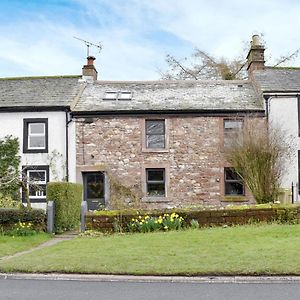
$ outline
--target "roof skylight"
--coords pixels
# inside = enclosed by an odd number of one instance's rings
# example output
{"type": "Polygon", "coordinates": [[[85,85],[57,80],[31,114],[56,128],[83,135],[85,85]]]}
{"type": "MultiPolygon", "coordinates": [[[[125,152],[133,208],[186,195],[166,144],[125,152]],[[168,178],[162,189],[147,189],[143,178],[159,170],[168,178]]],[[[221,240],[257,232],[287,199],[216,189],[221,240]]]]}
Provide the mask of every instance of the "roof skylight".
{"type": "Polygon", "coordinates": [[[132,92],[128,91],[107,91],[104,96],[103,99],[104,100],[111,100],[130,101],[132,98],[132,92]]]}

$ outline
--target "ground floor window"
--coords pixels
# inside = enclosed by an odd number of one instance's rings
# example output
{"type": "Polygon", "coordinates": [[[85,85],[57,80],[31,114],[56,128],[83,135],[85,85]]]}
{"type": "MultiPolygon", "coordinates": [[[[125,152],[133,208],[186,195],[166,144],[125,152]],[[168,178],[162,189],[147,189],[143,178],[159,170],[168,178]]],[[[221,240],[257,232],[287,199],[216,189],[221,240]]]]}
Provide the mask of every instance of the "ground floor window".
{"type": "Polygon", "coordinates": [[[149,168],[147,169],[146,170],[146,188],[147,196],[152,197],[165,197],[166,195],[166,186],[165,173],[165,169],[163,168],[149,168]]]}
{"type": "MultiPolygon", "coordinates": [[[[27,188],[30,202],[45,202],[46,200],[46,185],[49,180],[49,166],[27,166],[23,167],[23,180],[27,188]]],[[[26,202],[25,192],[23,188],[23,194],[22,196],[23,202],[26,202]]]]}
{"type": "Polygon", "coordinates": [[[245,194],[244,183],[241,177],[231,168],[225,168],[224,171],[224,182],[225,192],[225,196],[233,196],[238,195],[236,196],[241,196],[245,194]]]}

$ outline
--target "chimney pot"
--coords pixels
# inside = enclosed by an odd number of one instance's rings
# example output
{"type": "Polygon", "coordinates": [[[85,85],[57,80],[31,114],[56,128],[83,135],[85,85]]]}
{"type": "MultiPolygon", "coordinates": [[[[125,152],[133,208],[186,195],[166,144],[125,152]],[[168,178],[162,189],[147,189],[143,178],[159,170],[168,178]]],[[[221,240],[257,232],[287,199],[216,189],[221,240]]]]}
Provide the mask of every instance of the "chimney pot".
{"type": "Polygon", "coordinates": [[[261,46],[260,39],[259,35],[256,34],[252,36],[252,41],[251,46],[261,46]]]}
{"type": "Polygon", "coordinates": [[[97,59],[93,56],[88,56],[87,59],[87,65],[93,65],[94,64],[94,60],[97,59]]]}

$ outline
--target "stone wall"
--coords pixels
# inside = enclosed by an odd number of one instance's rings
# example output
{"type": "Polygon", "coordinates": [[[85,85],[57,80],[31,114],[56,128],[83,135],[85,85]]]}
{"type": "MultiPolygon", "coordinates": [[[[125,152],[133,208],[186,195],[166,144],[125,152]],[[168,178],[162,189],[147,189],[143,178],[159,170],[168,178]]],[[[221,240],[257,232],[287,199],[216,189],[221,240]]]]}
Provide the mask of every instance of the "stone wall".
{"type": "Polygon", "coordinates": [[[77,181],[80,181],[82,170],[94,170],[105,171],[107,175],[133,191],[142,198],[141,208],[162,208],[195,205],[225,205],[231,202],[254,202],[248,190],[244,197],[233,197],[229,198],[224,196],[224,167],[228,166],[225,161],[222,149],[223,145],[223,117],[206,117],[176,116],[166,117],[168,148],[163,151],[145,151],[143,146],[145,117],[127,116],[129,117],[101,117],[90,119],[76,119],[77,145],[77,181]],[[167,198],[145,198],[145,169],[149,167],[165,167],[167,178],[167,198]]]}
{"type": "MultiPolygon", "coordinates": [[[[196,211],[175,210],[179,215],[184,218],[184,224],[189,225],[191,220],[197,220],[201,227],[210,226],[239,225],[247,224],[251,223],[268,222],[293,223],[299,222],[300,216],[300,210],[299,206],[291,206],[289,207],[254,208],[211,210],[194,210],[196,211]]],[[[128,230],[127,225],[131,222],[132,218],[137,218],[137,214],[133,212],[126,212],[110,214],[104,211],[103,213],[87,213],[86,218],[87,230],[96,230],[104,232],[112,232],[114,229],[114,223],[117,222],[125,231],[128,230]]],[[[140,213],[141,216],[145,215],[158,216],[167,211],[159,212],[153,212],[149,211],[149,212],[140,213]]]]}

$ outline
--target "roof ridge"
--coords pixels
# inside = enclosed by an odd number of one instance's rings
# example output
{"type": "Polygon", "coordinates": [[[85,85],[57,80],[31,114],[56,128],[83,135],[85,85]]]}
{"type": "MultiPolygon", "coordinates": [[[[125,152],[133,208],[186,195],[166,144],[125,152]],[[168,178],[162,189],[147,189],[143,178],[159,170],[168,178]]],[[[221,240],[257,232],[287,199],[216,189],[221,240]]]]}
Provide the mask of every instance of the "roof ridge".
{"type": "Polygon", "coordinates": [[[9,80],[23,80],[40,79],[50,79],[67,78],[79,78],[82,76],[80,75],[54,75],[50,76],[34,76],[16,77],[4,77],[0,78],[0,81],[9,80]]]}
{"type": "Polygon", "coordinates": [[[155,84],[153,83],[162,84],[167,84],[176,83],[180,84],[184,83],[189,84],[187,83],[197,84],[195,83],[203,84],[201,83],[206,84],[210,83],[219,84],[223,83],[226,84],[237,84],[239,83],[248,84],[252,82],[249,80],[119,80],[98,80],[94,83],[101,84],[123,84],[127,83],[127,84],[131,83],[135,84],[139,83],[140,84],[155,84]]]}

